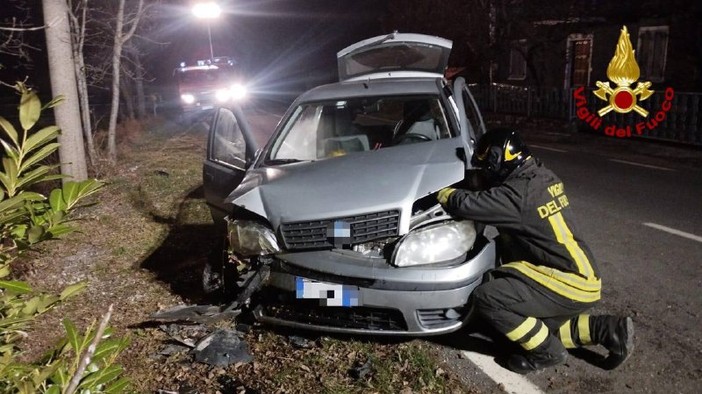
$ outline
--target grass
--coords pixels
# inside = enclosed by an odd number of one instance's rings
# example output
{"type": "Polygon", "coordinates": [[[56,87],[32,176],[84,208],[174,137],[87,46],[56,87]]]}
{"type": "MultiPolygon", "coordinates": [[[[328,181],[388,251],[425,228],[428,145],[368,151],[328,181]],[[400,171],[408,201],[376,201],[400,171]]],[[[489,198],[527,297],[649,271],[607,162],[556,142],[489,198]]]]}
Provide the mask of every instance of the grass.
{"type": "Polygon", "coordinates": [[[445,393],[464,392],[456,379],[444,372],[425,344],[420,339],[399,343],[390,343],[363,338],[337,338],[322,336],[309,338],[310,348],[296,348],[285,335],[278,332],[264,332],[254,343],[254,354],[263,354],[275,360],[271,365],[259,366],[258,371],[271,370],[270,381],[246,378],[241,382],[262,392],[274,392],[278,390],[291,393],[365,393],[369,392],[386,394],[395,393],[445,393]],[[353,372],[363,365],[368,367],[365,373],[353,372]]]}

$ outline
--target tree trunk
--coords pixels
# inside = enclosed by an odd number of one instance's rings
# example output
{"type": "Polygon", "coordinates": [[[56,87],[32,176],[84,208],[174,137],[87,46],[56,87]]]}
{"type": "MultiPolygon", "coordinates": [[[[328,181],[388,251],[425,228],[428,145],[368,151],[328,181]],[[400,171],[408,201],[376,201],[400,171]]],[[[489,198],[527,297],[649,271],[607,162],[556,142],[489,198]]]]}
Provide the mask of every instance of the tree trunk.
{"type": "Polygon", "coordinates": [[[108,159],[111,164],[116,164],[117,155],[116,148],[116,127],[119,110],[121,58],[123,49],[125,44],[134,34],[144,9],[144,0],[139,0],[136,10],[132,18],[127,24],[129,27],[127,32],[124,32],[125,20],[125,0],[120,0],[117,13],[112,61],[112,70],[113,74],[112,89],[112,97],[110,117],[108,129],[108,159]]]}
{"type": "Polygon", "coordinates": [[[129,119],[135,119],[134,101],[134,97],[133,90],[131,85],[131,81],[127,78],[120,78],[120,93],[122,97],[124,105],[124,116],[129,119]]]}
{"type": "Polygon", "coordinates": [[[117,159],[116,136],[116,131],[117,119],[119,111],[120,81],[120,69],[122,48],[124,43],[122,34],[123,28],[124,16],[125,0],[120,0],[116,22],[112,60],[112,95],[110,116],[108,130],[108,159],[111,164],[116,164],[117,159]]]}
{"type": "Polygon", "coordinates": [[[87,83],[85,75],[85,65],[82,56],[82,50],[79,57],[77,57],[76,69],[79,95],[80,101],[80,109],[83,127],[83,132],[87,146],[89,160],[92,165],[96,165],[97,155],[95,148],[92,130],[92,124],[90,116],[90,108],[87,83]]]}
{"type": "Polygon", "coordinates": [[[78,94],[80,101],[80,109],[82,120],[83,132],[87,147],[90,164],[95,165],[97,158],[92,131],[92,124],[90,114],[90,108],[87,81],[85,71],[85,65],[83,47],[84,49],[87,6],[88,0],[83,0],[81,9],[82,13],[81,19],[73,14],[73,31],[74,43],[73,47],[75,63],[75,68],[78,90],[78,94]]]}
{"type": "Polygon", "coordinates": [[[45,30],[52,92],[53,96],[64,96],[64,102],[54,108],[56,124],[61,130],[61,134],[58,139],[60,144],[59,153],[62,174],[70,176],[70,180],[80,181],[87,179],[87,169],[82,134],[81,120],[73,54],[71,43],[68,8],[65,1],[42,0],[44,20],[47,21],[45,30]]]}
{"type": "Polygon", "coordinates": [[[133,55],[133,60],[135,71],[135,81],[134,79],[135,86],[136,104],[137,116],[141,119],[146,118],[146,102],[144,88],[144,70],[141,61],[141,55],[138,50],[135,49],[132,53],[133,55]]]}

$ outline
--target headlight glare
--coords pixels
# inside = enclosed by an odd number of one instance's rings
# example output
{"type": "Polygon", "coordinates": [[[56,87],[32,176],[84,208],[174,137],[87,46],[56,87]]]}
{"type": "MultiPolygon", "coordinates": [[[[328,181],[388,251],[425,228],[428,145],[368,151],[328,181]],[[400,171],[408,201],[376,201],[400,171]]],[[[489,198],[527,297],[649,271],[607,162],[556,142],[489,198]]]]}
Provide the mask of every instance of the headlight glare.
{"type": "Polygon", "coordinates": [[[230,92],[231,96],[233,99],[238,100],[243,99],[247,94],[247,90],[245,86],[241,84],[235,84],[231,86],[230,92]]]}
{"type": "Polygon", "coordinates": [[[227,218],[227,224],[229,247],[229,251],[245,257],[272,254],[280,251],[275,235],[272,229],[258,222],[245,220],[231,220],[227,218]]]}
{"type": "Polygon", "coordinates": [[[231,96],[230,91],[226,89],[220,89],[215,92],[215,96],[218,102],[225,102],[229,100],[231,96]]]}
{"type": "Polygon", "coordinates": [[[195,96],[191,94],[182,94],[181,97],[181,99],[184,103],[189,104],[193,104],[195,101],[195,96]]]}
{"type": "Polygon", "coordinates": [[[472,248],[476,238],[476,230],[473,222],[468,220],[449,221],[424,227],[411,231],[397,244],[393,257],[393,264],[398,267],[405,267],[449,262],[462,256],[472,248]]]}

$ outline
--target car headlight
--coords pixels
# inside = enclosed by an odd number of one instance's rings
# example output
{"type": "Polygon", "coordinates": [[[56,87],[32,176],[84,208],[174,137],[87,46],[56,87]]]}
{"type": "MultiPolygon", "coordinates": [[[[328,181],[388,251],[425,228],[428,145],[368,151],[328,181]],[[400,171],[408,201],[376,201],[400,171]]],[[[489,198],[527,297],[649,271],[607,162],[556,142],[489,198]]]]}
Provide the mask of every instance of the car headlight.
{"type": "Polygon", "coordinates": [[[189,104],[193,104],[195,101],[195,96],[191,94],[182,94],[181,97],[181,99],[184,103],[189,104]]]}
{"type": "Polygon", "coordinates": [[[247,90],[245,86],[241,84],[233,84],[230,90],[231,97],[236,100],[239,100],[245,98],[247,94],[247,90]]]}
{"type": "Polygon", "coordinates": [[[449,221],[420,228],[412,231],[402,238],[395,249],[392,260],[394,265],[398,267],[405,267],[449,262],[462,256],[472,248],[476,238],[476,231],[473,221],[467,220],[460,221],[449,221]]]}
{"type": "Polygon", "coordinates": [[[245,257],[270,254],[275,253],[280,251],[275,235],[272,229],[257,222],[245,220],[231,220],[227,217],[227,234],[229,242],[229,251],[245,257]]]}

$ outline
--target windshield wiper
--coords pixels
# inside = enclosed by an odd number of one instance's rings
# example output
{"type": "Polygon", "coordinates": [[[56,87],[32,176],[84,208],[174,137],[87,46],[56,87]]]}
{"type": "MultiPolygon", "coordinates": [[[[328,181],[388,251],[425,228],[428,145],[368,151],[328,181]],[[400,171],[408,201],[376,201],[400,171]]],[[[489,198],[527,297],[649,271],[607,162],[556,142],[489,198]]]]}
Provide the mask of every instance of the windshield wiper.
{"type": "Polygon", "coordinates": [[[266,165],[278,165],[296,163],[301,162],[306,160],[295,159],[293,158],[286,158],[284,159],[269,159],[264,161],[265,166],[266,165]]]}
{"type": "Polygon", "coordinates": [[[395,38],[395,37],[398,32],[396,29],[395,31],[385,36],[381,37],[377,40],[368,43],[358,48],[353,49],[355,50],[364,49],[364,50],[370,47],[376,46],[386,42],[387,41],[395,38]]]}

